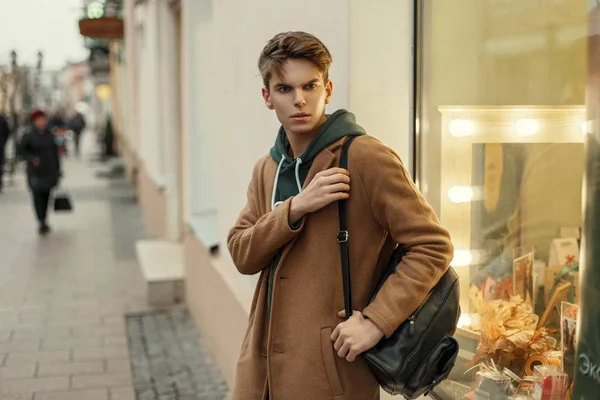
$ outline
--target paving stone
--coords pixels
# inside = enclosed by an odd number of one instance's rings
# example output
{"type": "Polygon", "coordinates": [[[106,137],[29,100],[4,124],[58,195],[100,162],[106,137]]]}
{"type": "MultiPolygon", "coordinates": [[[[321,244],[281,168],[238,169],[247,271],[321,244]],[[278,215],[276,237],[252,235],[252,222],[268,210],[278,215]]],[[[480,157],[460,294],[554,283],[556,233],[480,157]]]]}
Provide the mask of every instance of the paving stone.
{"type": "Polygon", "coordinates": [[[123,347],[128,345],[127,337],[124,335],[120,336],[108,336],[104,337],[104,345],[107,347],[123,347]]]}
{"type": "Polygon", "coordinates": [[[105,326],[99,325],[101,326],[78,326],[72,327],[72,333],[74,337],[83,336],[117,336],[125,334],[125,328],[122,326],[117,326],[113,325],[105,326]]]}
{"type": "Polygon", "coordinates": [[[135,391],[133,387],[125,387],[121,388],[113,388],[109,389],[110,395],[110,399],[113,400],[136,400],[135,397],[135,391]]]}
{"type": "Polygon", "coordinates": [[[27,329],[28,328],[15,329],[12,333],[12,340],[19,340],[41,338],[49,338],[68,337],[71,335],[71,331],[70,327],[61,327],[41,328],[36,327],[27,329]]]}
{"type": "Polygon", "coordinates": [[[115,373],[122,372],[131,373],[131,363],[129,358],[122,358],[118,359],[106,359],[106,372],[111,373],[115,373]]]}
{"type": "Polygon", "coordinates": [[[73,350],[73,361],[94,360],[99,360],[111,358],[119,358],[128,357],[128,351],[126,347],[118,347],[114,348],[87,349],[77,349],[73,350]]]}
{"type": "Polygon", "coordinates": [[[104,372],[104,363],[101,361],[89,361],[87,362],[55,363],[51,363],[43,362],[39,364],[37,376],[42,377],[69,375],[73,375],[96,374],[104,372]]]}
{"type": "Polygon", "coordinates": [[[36,368],[36,363],[28,365],[20,365],[14,366],[0,367],[0,381],[11,379],[33,378],[35,374],[36,368]]]}
{"type": "Polygon", "coordinates": [[[67,390],[69,387],[69,377],[53,377],[51,378],[36,378],[30,379],[8,380],[4,380],[0,388],[1,394],[26,393],[54,391],[67,390]]]}
{"type": "Polygon", "coordinates": [[[46,352],[18,353],[12,353],[8,354],[8,357],[5,362],[5,365],[9,366],[18,365],[30,364],[38,362],[46,361],[61,362],[65,362],[69,361],[70,357],[69,351],[48,351],[46,352]]]}
{"type": "Polygon", "coordinates": [[[0,343],[0,352],[27,352],[31,351],[32,352],[38,351],[40,347],[40,339],[24,339],[20,340],[18,339],[16,340],[12,340],[0,343]]]}
{"type": "Polygon", "coordinates": [[[42,350],[57,350],[80,349],[92,349],[97,348],[103,345],[103,341],[101,337],[81,337],[77,338],[70,338],[48,339],[44,339],[42,343],[42,350]]]}
{"type": "Polygon", "coordinates": [[[75,390],[67,392],[51,393],[35,393],[35,400],[108,400],[108,391],[105,389],[97,389],[93,390],[75,390]]]}
{"type": "Polygon", "coordinates": [[[13,394],[0,395],[0,400],[32,400],[33,398],[33,393],[17,393],[13,394]]]}
{"type": "Polygon", "coordinates": [[[119,387],[130,386],[132,383],[131,378],[129,374],[119,373],[115,373],[111,374],[101,374],[89,375],[73,376],[71,385],[73,389],[81,389],[111,387],[119,387]]]}

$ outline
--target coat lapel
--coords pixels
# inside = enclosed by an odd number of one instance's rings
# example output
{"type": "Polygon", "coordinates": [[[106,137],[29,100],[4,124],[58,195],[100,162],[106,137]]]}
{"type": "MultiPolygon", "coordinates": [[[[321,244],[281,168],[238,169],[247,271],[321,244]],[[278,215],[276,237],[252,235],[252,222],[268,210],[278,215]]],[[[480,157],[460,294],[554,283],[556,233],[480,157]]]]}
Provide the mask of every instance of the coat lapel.
{"type": "Polygon", "coordinates": [[[333,167],[335,166],[333,164],[337,156],[334,153],[335,150],[342,146],[342,145],[346,138],[342,138],[329,146],[323,150],[317,155],[313,161],[310,169],[306,179],[303,185],[303,189],[305,189],[315,176],[318,173],[333,167]]]}

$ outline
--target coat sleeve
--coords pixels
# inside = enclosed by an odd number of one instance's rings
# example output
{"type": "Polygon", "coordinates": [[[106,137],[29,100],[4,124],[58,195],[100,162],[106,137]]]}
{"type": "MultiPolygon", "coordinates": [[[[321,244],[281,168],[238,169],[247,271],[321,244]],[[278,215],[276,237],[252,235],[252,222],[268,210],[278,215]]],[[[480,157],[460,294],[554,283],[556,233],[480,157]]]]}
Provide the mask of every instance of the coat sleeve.
{"type": "Polygon", "coordinates": [[[397,154],[372,137],[363,137],[355,142],[349,155],[351,163],[355,163],[359,170],[359,176],[368,198],[373,216],[384,230],[388,231],[395,242],[405,247],[406,253],[397,268],[396,273],[388,278],[372,303],[364,309],[363,314],[377,325],[384,333],[386,337],[390,337],[400,324],[406,320],[424,300],[426,296],[447,269],[453,256],[453,248],[449,234],[440,224],[433,210],[416,187],[397,154]]]}
{"type": "Polygon", "coordinates": [[[304,218],[300,224],[293,227],[289,226],[289,215],[292,198],[287,199],[272,211],[262,215],[259,205],[259,197],[262,175],[259,161],[254,169],[253,176],[247,192],[247,203],[228,235],[228,248],[236,267],[240,273],[248,275],[256,274],[266,267],[269,267],[277,252],[304,229],[304,218]]]}

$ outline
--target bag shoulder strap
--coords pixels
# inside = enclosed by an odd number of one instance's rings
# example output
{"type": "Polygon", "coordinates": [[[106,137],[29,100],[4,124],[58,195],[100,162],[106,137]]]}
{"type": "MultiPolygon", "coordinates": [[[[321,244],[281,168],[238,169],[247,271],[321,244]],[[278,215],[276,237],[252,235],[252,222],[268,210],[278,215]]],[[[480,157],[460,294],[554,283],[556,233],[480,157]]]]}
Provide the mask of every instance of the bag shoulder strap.
{"type": "MultiPolygon", "coordinates": [[[[340,246],[341,254],[344,300],[344,304],[346,316],[348,319],[352,314],[352,303],[350,271],[349,242],[349,235],[347,223],[347,199],[338,201],[339,220],[340,230],[337,235],[337,240],[340,246]]],[[[357,136],[351,136],[344,142],[340,157],[339,168],[348,169],[348,154],[351,143],[357,136]]]]}

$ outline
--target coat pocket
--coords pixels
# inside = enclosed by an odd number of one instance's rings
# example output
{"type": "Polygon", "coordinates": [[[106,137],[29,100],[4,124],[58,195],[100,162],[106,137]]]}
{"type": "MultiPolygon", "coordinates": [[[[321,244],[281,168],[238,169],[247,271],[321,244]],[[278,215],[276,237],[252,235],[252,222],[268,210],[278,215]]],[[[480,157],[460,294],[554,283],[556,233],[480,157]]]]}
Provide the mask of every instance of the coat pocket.
{"type": "Polygon", "coordinates": [[[325,371],[326,371],[327,377],[333,396],[344,395],[344,389],[340,377],[336,361],[337,356],[333,347],[333,342],[331,341],[332,327],[321,328],[321,349],[325,371]]]}

